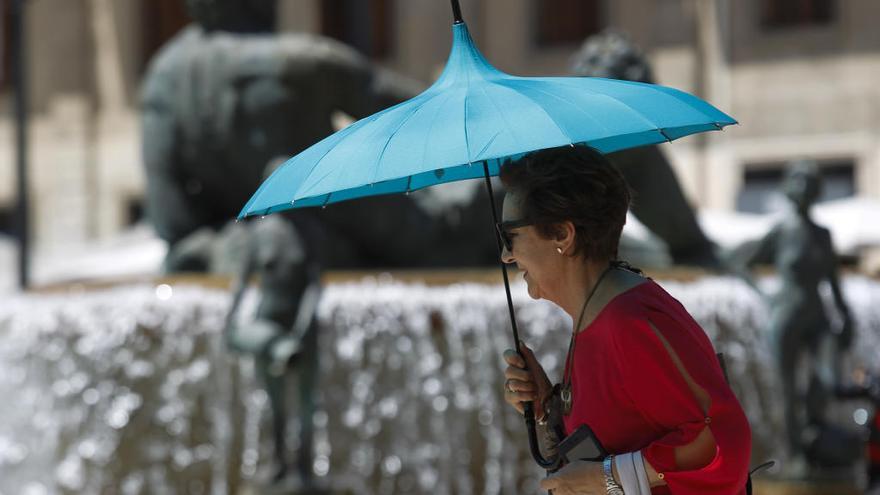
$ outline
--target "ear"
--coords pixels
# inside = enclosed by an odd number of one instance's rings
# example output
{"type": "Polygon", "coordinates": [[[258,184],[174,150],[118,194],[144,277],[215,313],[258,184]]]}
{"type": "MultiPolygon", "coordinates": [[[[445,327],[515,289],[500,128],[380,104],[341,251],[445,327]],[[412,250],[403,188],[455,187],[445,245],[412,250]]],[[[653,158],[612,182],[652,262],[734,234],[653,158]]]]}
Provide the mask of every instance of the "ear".
{"type": "Polygon", "coordinates": [[[576,231],[575,227],[571,221],[566,220],[557,224],[554,236],[556,247],[561,248],[563,254],[570,254],[574,251],[574,247],[576,238],[576,231]]]}

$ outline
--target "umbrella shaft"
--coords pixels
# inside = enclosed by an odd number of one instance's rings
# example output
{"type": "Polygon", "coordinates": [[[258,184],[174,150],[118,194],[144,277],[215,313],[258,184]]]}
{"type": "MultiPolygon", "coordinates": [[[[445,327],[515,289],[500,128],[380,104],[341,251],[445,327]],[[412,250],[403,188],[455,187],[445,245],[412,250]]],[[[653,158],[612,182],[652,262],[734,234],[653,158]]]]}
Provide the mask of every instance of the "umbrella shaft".
{"type": "MultiPolygon", "coordinates": [[[[547,470],[554,471],[559,467],[560,461],[559,456],[552,456],[548,459],[543,457],[538,444],[533,402],[524,402],[523,404],[530,448],[532,455],[538,465],[547,470]]],[[[509,280],[506,265],[503,261],[503,246],[500,239],[496,233],[495,237],[499,252],[499,261],[502,272],[514,341],[514,347],[521,356],[518,332],[509,284],[509,280]]],[[[499,221],[487,161],[483,161],[484,175],[493,217],[493,221],[497,224],[499,221]]]]}
{"type": "MultiPolygon", "coordinates": [[[[515,317],[515,312],[513,307],[508,275],[507,267],[502,258],[503,252],[503,246],[498,235],[495,235],[497,245],[499,253],[499,263],[501,268],[505,289],[514,340],[514,348],[519,351],[519,341],[518,330],[515,317]]],[[[483,166],[486,184],[494,223],[499,223],[495,199],[487,162],[483,160],[483,166]]]]}

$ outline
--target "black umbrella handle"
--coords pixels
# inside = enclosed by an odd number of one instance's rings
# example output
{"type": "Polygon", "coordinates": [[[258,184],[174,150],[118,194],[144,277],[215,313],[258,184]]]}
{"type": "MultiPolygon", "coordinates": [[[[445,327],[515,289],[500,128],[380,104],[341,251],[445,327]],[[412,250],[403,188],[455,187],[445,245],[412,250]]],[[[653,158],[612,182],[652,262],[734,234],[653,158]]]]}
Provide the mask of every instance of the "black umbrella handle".
{"type": "MultiPolygon", "coordinates": [[[[561,462],[561,456],[556,455],[549,458],[544,458],[541,452],[537,436],[533,402],[523,402],[524,414],[531,453],[537,464],[544,469],[550,471],[557,470],[561,462]]],[[[499,262],[501,267],[507,300],[515,347],[519,355],[525,360],[520,347],[520,343],[511,294],[506,264],[502,261],[503,246],[496,232],[495,236],[499,254],[499,262]]],[[[488,191],[492,214],[495,224],[499,223],[495,200],[487,161],[483,161],[483,166],[486,186],[488,191]]],[[[457,1],[453,0],[455,6],[457,1]]]]}
{"type": "Polygon", "coordinates": [[[451,0],[452,9],[453,11],[454,23],[456,24],[463,23],[463,20],[459,3],[459,0],[451,0]]]}

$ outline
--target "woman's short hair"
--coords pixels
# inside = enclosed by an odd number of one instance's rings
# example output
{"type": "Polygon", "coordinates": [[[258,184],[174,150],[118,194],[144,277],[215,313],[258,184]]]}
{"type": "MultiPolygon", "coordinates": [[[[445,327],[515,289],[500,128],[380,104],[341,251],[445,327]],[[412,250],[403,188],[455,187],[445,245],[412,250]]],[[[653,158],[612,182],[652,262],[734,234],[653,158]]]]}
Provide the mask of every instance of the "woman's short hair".
{"type": "Polygon", "coordinates": [[[631,199],[630,189],[620,171],[603,155],[595,149],[581,145],[575,145],[541,150],[530,153],[515,161],[506,163],[501,167],[500,176],[506,188],[515,192],[522,200],[524,220],[532,221],[540,235],[549,238],[557,232],[559,224],[570,220],[575,226],[575,254],[580,254],[589,259],[616,258],[620,237],[631,199]]]}

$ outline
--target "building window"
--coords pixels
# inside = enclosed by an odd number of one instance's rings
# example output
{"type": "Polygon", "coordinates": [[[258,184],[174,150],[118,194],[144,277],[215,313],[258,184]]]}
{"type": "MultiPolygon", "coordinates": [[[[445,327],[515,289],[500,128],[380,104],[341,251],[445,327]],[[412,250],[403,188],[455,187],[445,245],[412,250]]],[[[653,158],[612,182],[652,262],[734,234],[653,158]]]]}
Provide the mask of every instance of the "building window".
{"type": "Polygon", "coordinates": [[[133,226],[145,220],[144,198],[140,197],[130,197],[125,200],[125,211],[126,215],[125,222],[126,226],[133,226]]]}
{"type": "MultiPolygon", "coordinates": [[[[788,164],[784,163],[772,163],[747,166],[744,176],[743,185],[737,197],[737,210],[743,212],[761,214],[781,211],[787,207],[788,201],[780,190],[788,164]]],[[[853,196],[855,192],[855,182],[854,165],[851,160],[839,160],[819,163],[822,185],[818,202],[827,201],[853,196]]]]}
{"type": "Polygon", "coordinates": [[[770,29],[782,28],[799,26],[820,25],[828,24],[834,20],[836,0],[763,0],[762,5],[762,16],[761,23],[763,27],[770,29]]]}
{"type": "Polygon", "coordinates": [[[322,33],[350,45],[368,57],[376,59],[386,58],[391,54],[394,30],[393,0],[322,0],[321,5],[321,13],[322,33]]]}
{"type": "Polygon", "coordinates": [[[14,206],[0,206],[0,234],[13,235],[16,233],[15,225],[16,223],[15,216],[16,210],[14,206]]]}
{"type": "Polygon", "coordinates": [[[12,9],[11,2],[3,0],[0,4],[0,91],[5,91],[11,86],[12,52],[12,9]]]}
{"type": "Polygon", "coordinates": [[[192,21],[182,0],[147,0],[142,3],[144,25],[143,23],[142,60],[141,72],[145,71],[148,64],[157,51],[169,40],[182,29],[192,21]]]}
{"type": "Polygon", "coordinates": [[[536,27],[534,31],[536,45],[540,47],[547,47],[576,44],[583,42],[588,36],[598,33],[604,27],[602,4],[602,0],[535,0],[533,4],[534,18],[536,22],[536,27]]]}

